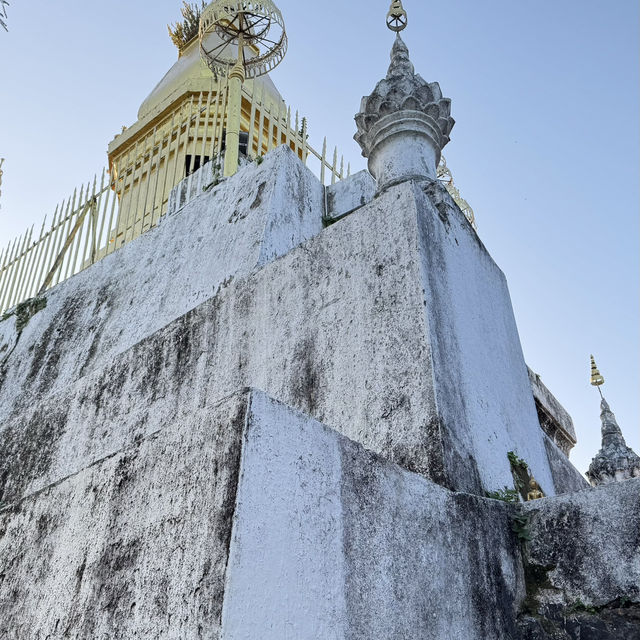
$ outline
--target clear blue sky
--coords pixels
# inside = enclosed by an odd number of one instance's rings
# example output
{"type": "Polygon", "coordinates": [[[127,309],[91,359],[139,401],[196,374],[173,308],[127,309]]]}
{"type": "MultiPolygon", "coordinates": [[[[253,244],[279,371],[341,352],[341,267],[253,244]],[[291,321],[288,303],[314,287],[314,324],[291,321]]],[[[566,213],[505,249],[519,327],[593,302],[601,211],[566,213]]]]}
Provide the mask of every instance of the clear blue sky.
{"type": "MultiPolygon", "coordinates": [[[[639,378],[639,134],[638,1],[548,0],[533,2],[506,0],[404,0],[410,23],[404,35],[417,71],[428,81],[439,81],[457,122],[445,153],[459,187],[476,212],[480,236],[507,277],[527,361],[573,415],[580,442],[571,457],[583,472],[599,446],[598,393],[588,385],[588,355],[593,351],[607,380],[604,390],[631,446],[640,453],[639,378]]],[[[55,204],[105,165],[107,142],[125,125],[133,124],[140,103],[175,60],[177,54],[166,33],[166,24],[179,18],[180,0],[88,2],[84,1],[16,0],[8,7],[9,33],[0,32],[0,157],[6,157],[0,204],[0,245],[54,209],[55,204]]],[[[272,77],[289,104],[309,118],[311,142],[320,147],[323,135],[342,149],[355,170],[365,166],[352,137],[360,100],[385,73],[393,36],[384,26],[389,0],[307,2],[279,0],[290,38],[289,53],[272,77]]]]}

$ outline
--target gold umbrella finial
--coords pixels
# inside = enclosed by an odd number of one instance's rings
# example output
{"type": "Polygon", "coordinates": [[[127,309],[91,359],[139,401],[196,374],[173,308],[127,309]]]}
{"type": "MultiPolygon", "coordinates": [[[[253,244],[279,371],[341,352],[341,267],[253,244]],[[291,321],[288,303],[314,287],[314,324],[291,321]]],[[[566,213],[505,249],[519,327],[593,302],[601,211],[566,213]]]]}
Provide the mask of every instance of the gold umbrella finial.
{"type": "Polygon", "coordinates": [[[605,380],[603,376],[600,373],[598,369],[593,355],[590,356],[591,362],[591,375],[590,384],[594,386],[599,387],[604,384],[605,380]]]}
{"type": "Polygon", "coordinates": [[[227,76],[229,89],[226,111],[227,119],[224,162],[224,177],[234,176],[238,168],[240,127],[242,102],[242,86],[246,79],[253,79],[268,73],[280,63],[286,54],[288,43],[283,16],[272,0],[214,0],[202,12],[199,25],[200,50],[202,59],[216,76],[227,76]]]}
{"type": "Polygon", "coordinates": [[[393,0],[391,3],[390,9],[388,13],[386,22],[389,29],[397,33],[398,33],[407,27],[408,21],[407,12],[403,9],[402,0],[393,0]]]}

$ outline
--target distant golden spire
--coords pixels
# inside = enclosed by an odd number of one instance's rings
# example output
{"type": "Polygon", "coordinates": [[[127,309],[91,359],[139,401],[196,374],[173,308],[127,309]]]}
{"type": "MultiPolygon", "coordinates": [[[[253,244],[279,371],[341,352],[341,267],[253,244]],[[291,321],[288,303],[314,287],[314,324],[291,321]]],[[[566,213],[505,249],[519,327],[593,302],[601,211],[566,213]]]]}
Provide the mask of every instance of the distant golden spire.
{"type": "Polygon", "coordinates": [[[593,355],[591,355],[591,377],[590,384],[598,387],[605,383],[605,379],[600,373],[598,369],[593,355]]]}
{"type": "Polygon", "coordinates": [[[601,411],[600,416],[601,420],[602,446],[592,461],[586,474],[592,485],[595,486],[612,482],[620,482],[630,478],[640,478],[640,457],[626,444],[623,434],[609,405],[602,395],[601,386],[604,382],[604,378],[600,373],[597,367],[593,356],[591,356],[591,384],[598,387],[601,397],[601,411]]]}
{"type": "Polygon", "coordinates": [[[397,33],[406,28],[408,21],[407,14],[402,5],[402,0],[393,0],[391,3],[390,9],[387,15],[387,25],[389,29],[397,33]]]}

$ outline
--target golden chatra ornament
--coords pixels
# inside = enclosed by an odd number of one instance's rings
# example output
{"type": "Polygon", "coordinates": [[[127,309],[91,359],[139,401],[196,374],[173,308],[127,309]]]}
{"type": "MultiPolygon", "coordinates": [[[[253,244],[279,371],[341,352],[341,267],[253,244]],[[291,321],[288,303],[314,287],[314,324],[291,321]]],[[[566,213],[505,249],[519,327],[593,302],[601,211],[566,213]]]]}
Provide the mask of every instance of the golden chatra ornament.
{"type": "Polygon", "coordinates": [[[215,75],[228,76],[227,128],[225,142],[225,150],[223,173],[226,178],[236,174],[239,158],[239,143],[242,97],[242,84],[248,78],[255,78],[271,71],[282,61],[287,49],[287,37],[281,13],[271,0],[245,1],[215,0],[204,9],[200,19],[199,32],[201,56],[215,75]]]}
{"type": "Polygon", "coordinates": [[[404,9],[401,0],[394,0],[391,4],[390,9],[388,13],[386,22],[389,29],[397,33],[403,30],[407,27],[408,21],[407,13],[404,9]]]}
{"type": "Polygon", "coordinates": [[[605,380],[603,376],[600,373],[598,369],[593,355],[590,356],[591,362],[591,373],[590,384],[594,386],[600,386],[604,384],[605,380]]]}
{"type": "Polygon", "coordinates": [[[237,63],[243,66],[245,78],[254,78],[270,72],[280,63],[286,54],[288,42],[283,18],[281,12],[271,0],[262,0],[257,2],[243,1],[215,0],[204,9],[200,19],[199,34],[201,53],[203,60],[216,75],[226,76],[237,63]]]}

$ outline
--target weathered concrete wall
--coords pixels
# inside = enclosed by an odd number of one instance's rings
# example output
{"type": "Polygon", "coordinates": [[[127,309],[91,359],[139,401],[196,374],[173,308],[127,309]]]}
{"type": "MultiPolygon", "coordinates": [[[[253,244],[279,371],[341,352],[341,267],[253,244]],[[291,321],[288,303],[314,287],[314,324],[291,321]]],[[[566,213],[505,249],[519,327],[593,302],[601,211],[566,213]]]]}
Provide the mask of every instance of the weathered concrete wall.
{"type": "Polygon", "coordinates": [[[525,504],[525,511],[531,515],[530,527],[532,539],[528,546],[528,560],[530,564],[546,568],[547,581],[535,595],[539,604],[556,604],[571,605],[579,601],[586,605],[601,606],[624,597],[640,604],[640,478],[525,504]]]}
{"type": "Polygon", "coordinates": [[[9,640],[151,638],[173,639],[218,638],[227,561],[248,395],[244,392],[215,405],[209,405],[166,422],[161,429],[53,484],[0,512],[0,637],[9,640]]]}
{"type": "MultiPolygon", "coordinates": [[[[118,448],[136,431],[134,416],[142,425],[148,396],[165,407],[194,402],[203,396],[220,399],[247,385],[262,388],[281,401],[306,412],[410,470],[416,470],[449,487],[480,493],[512,484],[506,452],[513,449],[526,460],[548,495],[554,490],[503,277],[445,190],[437,185],[400,184],[292,251],[286,250],[317,230],[322,191],[291,153],[281,150],[259,167],[246,167],[242,182],[227,181],[217,194],[203,194],[153,231],[47,294],[47,306],[29,322],[3,369],[0,384],[0,415],[4,417],[0,467],[27,460],[18,486],[4,489],[15,496],[55,477],[76,472],[91,456],[97,459],[118,448]],[[193,312],[170,322],[203,298],[209,298],[193,312]],[[195,249],[185,246],[195,237],[208,238],[195,249]],[[222,216],[221,229],[205,217],[222,216]],[[261,171],[273,173],[273,185],[261,171]]],[[[11,320],[0,324],[6,342],[16,338],[11,320]]]]}
{"type": "Polygon", "coordinates": [[[554,495],[555,488],[548,462],[505,278],[464,216],[439,181],[425,181],[411,186],[418,214],[418,239],[429,341],[432,350],[435,396],[440,424],[443,433],[446,475],[457,479],[455,488],[475,493],[479,485],[491,490],[513,485],[506,454],[512,450],[525,460],[547,495],[554,495]]]}
{"type": "Polygon", "coordinates": [[[511,513],[505,504],[462,493],[452,493],[367,453],[353,443],[347,442],[342,451],[343,473],[344,544],[347,569],[347,609],[351,639],[424,637],[445,640],[465,640],[512,637],[515,630],[514,619],[522,587],[521,570],[518,551],[511,527],[511,513]]]}
{"type": "Polygon", "coordinates": [[[345,564],[343,553],[342,501],[340,491],[341,461],[337,434],[307,416],[299,414],[259,392],[254,392],[249,408],[247,436],[243,450],[223,614],[223,637],[227,640],[250,639],[297,640],[327,638],[346,638],[345,585],[345,564]]]}
{"type": "Polygon", "coordinates": [[[550,465],[555,487],[558,494],[584,490],[590,486],[588,482],[572,464],[566,456],[552,440],[545,434],[543,434],[544,443],[550,465]]]}
{"type": "Polygon", "coordinates": [[[640,478],[528,503],[523,508],[530,516],[529,529],[532,540],[526,545],[525,564],[527,594],[520,623],[524,640],[628,640],[640,638],[640,478]]]}
{"type": "Polygon", "coordinates": [[[0,511],[0,631],[7,639],[144,637],[186,639],[203,637],[285,639],[404,637],[411,633],[444,640],[502,637],[514,630],[517,600],[523,586],[517,546],[510,529],[510,507],[499,502],[453,494],[370,453],[312,419],[288,409],[257,391],[186,410],[178,416],[170,414],[146,436],[0,511]],[[227,560],[233,517],[233,535],[227,560]]]}
{"type": "Polygon", "coordinates": [[[321,232],[322,188],[290,152],[281,149],[167,218],[159,228],[46,294],[47,304],[18,335],[14,317],[0,324],[0,636],[10,638],[201,638],[297,640],[325,638],[543,639],[589,639],[590,622],[608,638],[633,638],[633,620],[640,597],[639,480],[539,501],[523,507],[531,515],[529,555],[524,566],[512,527],[516,506],[448,490],[427,480],[476,493],[512,484],[507,450],[525,459],[547,494],[583,485],[566,458],[545,443],[538,422],[504,277],[442,186],[433,181],[399,184],[321,232]],[[579,604],[585,622],[568,631],[556,622],[579,604]],[[261,392],[237,393],[247,386],[262,388],[277,400],[261,392]],[[626,612],[603,622],[614,606],[626,612]]]}
{"type": "MultiPolygon", "coordinates": [[[[120,449],[129,440],[154,428],[159,416],[173,415],[208,400],[226,397],[246,385],[265,389],[273,396],[320,419],[408,467],[438,476],[442,455],[439,434],[428,431],[435,417],[423,307],[415,252],[405,250],[415,235],[415,216],[397,211],[395,224],[390,227],[384,202],[364,216],[352,216],[324,231],[319,237],[249,276],[228,281],[213,298],[126,351],[111,356],[101,368],[90,368],[91,353],[83,353],[87,320],[82,311],[88,293],[70,302],[52,318],[46,315],[50,306],[34,317],[20,340],[27,370],[24,392],[31,395],[4,422],[0,440],[0,478],[6,478],[4,501],[77,471],[90,461],[120,449]],[[61,379],[77,383],[63,385],[61,379]]],[[[109,297],[102,302],[110,310],[109,297]]]]}
{"type": "Polygon", "coordinates": [[[516,637],[516,610],[524,586],[517,544],[511,529],[510,506],[500,502],[452,493],[369,452],[308,417],[294,412],[261,394],[253,394],[238,492],[223,614],[223,637],[227,640],[313,640],[333,638],[363,640],[374,638],[429,638],[435,640],[486,640],[516,637]]]}
{"type": "Polygon", "coordinates": [[[376,191],[377,185],[370,173],[365,169],[351,176],[334,184],[325,187],[325,197],[326,203],[325,220],[330,221],[336,221],[346,215],[367,204],[373,200],[376,191]]]}
{"type": "Polygon", "coordinates": [[[0,634],[9,640],[75,638],[222,638],[226,640],[297,640],[425,637],[435,640],[618,640],[635,638],[634,604],[639,598],[640,479],[527,504],[531,537],[524,567],[512,527],[515,505],[450,491],[393,464],[312,419],[256,391],[239,393],[216,404],[201,397],[198,406],[186,406],[180,415],[170,415],[149,434],[0,511],[0,634]],[[567,603],[580,607],[567,616],[567,603]]]}
{"type": "Polygon", "coordinates": [[[30,321],[17,343],[14,318],[0,323],[0,420],[20,406],[30,407],[41,394],[58,391],[93,369],[102,367],[115,356],[213,296],[222,284],[234,274],[249,274],[322,230],[323,188],[313,174],[284,146],[269,154],[261,165],[248,165],[233,177],[195,199],[175,215],[166,216],[159,227],[143,235],[81,273],[46,293],[47,306],[30,321]]]}

